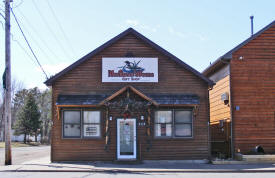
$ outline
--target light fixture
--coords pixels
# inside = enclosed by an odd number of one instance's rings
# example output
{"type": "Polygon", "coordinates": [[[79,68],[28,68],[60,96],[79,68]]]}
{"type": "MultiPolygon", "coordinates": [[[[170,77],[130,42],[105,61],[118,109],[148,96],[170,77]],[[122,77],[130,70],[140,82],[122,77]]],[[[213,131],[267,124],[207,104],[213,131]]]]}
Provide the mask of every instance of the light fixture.
{"type": "Polygon", "coordinates": [[[141,118],[142,122],[144,120],[144,116],[141,116],[140,120],[141,118]]]}

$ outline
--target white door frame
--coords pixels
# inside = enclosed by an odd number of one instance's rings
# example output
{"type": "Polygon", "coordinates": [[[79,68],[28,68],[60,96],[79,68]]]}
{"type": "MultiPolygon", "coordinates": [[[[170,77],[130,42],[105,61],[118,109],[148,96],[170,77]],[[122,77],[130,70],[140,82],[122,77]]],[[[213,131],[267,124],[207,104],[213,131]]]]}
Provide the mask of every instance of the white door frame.
{"type": "Polygon", "coordinates": [[[117,159],[136,159],[136,150],[137,152],[136,143],[136,119],[134,118],[126,119],[118,118],[117,121],[117,159]],[[120,126],[119,122],[121,121],[132,121],[133,123],[133,129],[134,141],[133,139],[134,145],[134,151],[133,155],[120,155],[120,126]]]}

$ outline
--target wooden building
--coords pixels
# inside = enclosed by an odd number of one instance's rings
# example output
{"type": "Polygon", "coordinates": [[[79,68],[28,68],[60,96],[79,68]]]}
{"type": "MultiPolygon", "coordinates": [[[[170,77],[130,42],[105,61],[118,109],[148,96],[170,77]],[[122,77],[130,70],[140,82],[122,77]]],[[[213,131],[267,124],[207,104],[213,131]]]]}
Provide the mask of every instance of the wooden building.
{"type": "Polygon", "coordinates": [[[212,152],[224,154],[228,156],[234,156],[234,153],[239,152],[247,154],[251,152],[257,145],[261,145],[266,153],[275,153],[275,20],[261,30],[222,56],[206,69],[202,73],[217,84],[209,91],[210,105],[211,134],[212,152]]]}
{"type": "Polygon", "coordinates": [[[209,155],[208,133],[209,111],[208,90],[214,83],[197,71],[144,36],[133,29],[129,28],[46,81],[45,84],[52,87],[52,117],[53,121],[52,134],[51,161],[104,161],[127,160],[195,160],[208,159],[209,155]]]}

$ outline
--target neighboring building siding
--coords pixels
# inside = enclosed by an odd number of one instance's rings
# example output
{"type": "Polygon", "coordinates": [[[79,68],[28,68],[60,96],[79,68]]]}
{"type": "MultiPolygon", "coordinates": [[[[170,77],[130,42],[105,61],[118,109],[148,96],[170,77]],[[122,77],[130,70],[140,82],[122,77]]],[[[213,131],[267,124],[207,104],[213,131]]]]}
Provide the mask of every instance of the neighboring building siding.
{"type": "MultiPolygon", "coordinates": [[[[208,128],[207,124],[209,120],[208,99],[208,84],[204,81],[196,76],[192,73],[184,69],[175,62],[158,52],[132,35],[128,35],[89,60],[83,63],[57,80],[52,87],[53,91],[53,119],[52,142],[52,161],[77,160],[91,160],[89,161],[107,160],[111,161],[116,159],[116,118],[118,114],[109,112],[115,117],[110,123],[111,131],[111,140],[110,149],[107,153],[104,149],[105,141],[105,137],[98,139],[62,139],[62,119],[57,120],[56,104],[58,94],[112,94],[124,86],[129,84],[141,91],[145,93],[188,93],[197,94],[200,98],[199,112],[194,121],[194,138],[190,139],[153,139],[152,143],[152,147],[149,152],[145,150],[145,128],[138,128],[138,137],[137,148],[139,153],[141,147],[142,159],[203,159],[208,158],[209,154],[208,143],[208,128]],[[101,64],[102,57],[124,57],[129,50],[137,57],[158,57],[159,69],[159,83],[101,83],[102,62],[101,64]]],[[[105,132],[105,114],[103,110],[102,115],[102,136],[105,132]]],[[[142,113],[136,115],[137,118],[142,113]]]]}
{"type": "Polygon", "coordinates": [[[218,154],[222,153],[226,156],[230,156],[230,114],[230,101],[226,105],[221,99],[221,95],[224,93],[228,93],[229,99],[230,97],[230,90],[229,81],[230,77],[229,74],[229,67],[227,66],[210,77],[211,80],[215,79],[219,81],[215,81],[216,83],[213,87],[213,89],[209,91],[210,113],[210,118],[211,138],[211,142],[212,154],[218,154]],[[216,75],[219,74],[219,76],[216,75]],[[224,75],[227,74],[226,76],[224,75]],[[225,77],[223,78],[220,77],[225,77]]]}
{"type": "Polygon", "coordinates": [[[210,122],[213,123],[217,122],[220,120],[230,119],[230,108],[229,103],[225,105],[223,101],[221,99],[221,95],[224,93],[228,93],[228,95],[230,95],[229,80],[229,75],[224,78],[216,82],[216,85],[214,85],[213,89],[209,91],[210,109],[210,122]]]}
{"type": "Polygon", "coordinates": [[[240,111],[233,110],[233,115],[235,151],[239,149],[242,153],[246,153],[252,150],[257,145],[261,145],[267,153],[275,153],[275,78],[275,25],[264,32],[259,36],[241,48],[233,54],[233,58],[231,61],[231,80],[233,107],[240,106],[240,111]],[[243,60],[238,59],[243,55],[243,60]]]}

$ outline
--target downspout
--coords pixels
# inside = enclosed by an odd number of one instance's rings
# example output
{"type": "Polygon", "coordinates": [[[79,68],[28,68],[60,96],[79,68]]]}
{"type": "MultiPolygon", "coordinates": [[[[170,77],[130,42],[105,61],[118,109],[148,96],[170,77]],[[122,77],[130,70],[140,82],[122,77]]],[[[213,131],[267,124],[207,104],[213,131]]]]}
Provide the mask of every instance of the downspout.
{"type": "Polygon", "coordinates": [[[209,159],[211,162],[211,154],[212,156],[211,149],[212,149],[211,144],[212,143],[211,140],[211,135],[210,130],[211,132],[210,125],[210,104],[209,93],[211,89],[212,91],[213,87],[214,86],[212,86],[208,88],[207,94],[208,102],[208,107],[207,105],[208,109],[208,151],[209,149],[208,154],[209,159]]]}
{"type": "Polygon", "coordinates": [[[230,97],[230,111],[231,127],[231,156],[233,160],[235,158],[234,149],[233,133],[233,108],[232,95],[231,80],[231,65],[229,61],[229,78],[230,76],[229,81],[230,97]]]}
{"type": "Polygon", "coordinates": [[[234,148],[233,133],[233,115],[232,96],[231,81],[231,65],[229,60],[229,62],[224,60],[224,58],[221,58],[221,61],[229,65],[229,90],[230,94],[229,97],[230,97],[229,101],[230,109],[230,121],[231,119],[230,126],[230,137],[231,137],[230,142],[231,156],[233,160],[235,156],[234,152],[234,148]]]}

